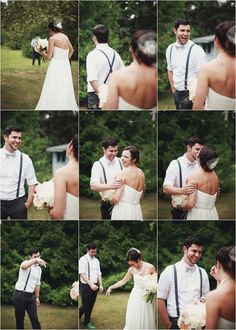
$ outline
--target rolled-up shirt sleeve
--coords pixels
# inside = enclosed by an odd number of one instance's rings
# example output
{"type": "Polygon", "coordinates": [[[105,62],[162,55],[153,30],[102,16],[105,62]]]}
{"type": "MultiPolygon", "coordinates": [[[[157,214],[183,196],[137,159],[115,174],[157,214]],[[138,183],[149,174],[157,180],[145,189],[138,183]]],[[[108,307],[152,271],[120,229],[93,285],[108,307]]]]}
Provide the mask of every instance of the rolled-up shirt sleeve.
{"type": "Polygon", "coordinates": [[[163,186],[168,186],[166,185],[175,186],[177,174],[176,169],[177,171],[176,164],[177,162],[173,160],[172,160],[169,165],[166,171],[165,180],[164,178],[163,186]]]}
{"type": "Polygon", "coordinates": [[[171,282],[171,266],[167,266],[161,274],[158,282],[157,289],[157,296],[159,299],[163,299],[166,300],[169,294],[171,282]]]}
{"type": "Polygon", "coordinates": [[[169,71],[173,71],[173,66],[171,65],[170,56],[170,50],[172,45],[169,45],[166,51],[166,55],[167,69],[169,71]]]}
{"type": "Polygon", "coordinates": [[[86,259],[83,257],[82,256],[79,260],[79,274],[87,274],[87,270],[88,266],[86,259]]]}
{"type": "Polygon", "coordinates": [[[96,63],[96,59],[93,57],[95,56],[94,52],[90,52],[87,56],[86,61],[87,78],[87,82],[93,81],[97,81],[99,80],[97,67],[96,63]]]}
{"type": "Polygon", "coordinates": [[[102,183],[101,180],[101,175],[100,177],[101,172],[101,168],[100,164],[96,161],[93,165],[91,171],[91,173],[90,184],[97,183],[102,183]]]}
{"type": "Polygon", "coordinates": [[[34,185],[38,183],[35,172],[34,167],[32,161],[28,156],[27,158],[27,165],[25,173],[25,178],[27,182],[28,185],[31,186],[29,185],[34,185]]]}

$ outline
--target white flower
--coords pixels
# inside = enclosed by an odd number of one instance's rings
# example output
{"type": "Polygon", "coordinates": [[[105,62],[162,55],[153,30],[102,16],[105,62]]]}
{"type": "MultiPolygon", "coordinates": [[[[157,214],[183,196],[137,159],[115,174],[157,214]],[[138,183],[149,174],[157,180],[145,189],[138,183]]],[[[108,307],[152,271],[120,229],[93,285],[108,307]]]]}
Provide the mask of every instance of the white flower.
{"type": "Polygon", "coordinates": [[[49,180],[51,181],[46,181],[41,184],[39,184],[37,185],[35,190],[36,192],[36,194],[34,194],[34,198],[33,202],[34,206],[38,209],[42,209],[49,206],[49,207],[53,207],[54,201],[54,188],[53,179],[49,180]]]}
{"type": "Polygon", "coordinates": [[[56,23],[58,24],[54,24],[54,26],[60,29],[62,29],[62,23],[60,22],[56,23]]]}
{"type": "Polygon", "coordinates": [[[157,273],[153,273],[155,274],[150,274],[146,276],[145,277],[144,286],[145,284],[145,289],[150,292],[155,293],[157,292],[157,273]]]}
{"type": "Polygon", "coordinates": [[[172,195],[172,198],[171,203],[174,208],[182,207],[184,203],[187,198],[187,196],[185,195],[172,195]]]}
{"type": "Polygon", "coordinates": [[[218,157],[219,158],[214,158],[207,161],[207,167],[211,170],[213,170],[216,166],[218,163],[220,158],[218,157]]]}
{"type": "Polygon", "coordinates": [[[79,292],[79,281],[77,281],[72,284],[72,288],[70,292],[70,296],[73,300],[77,301],[78,300],[79,292]]]}
{"type": "Polygon", "coordinates": [[[48,48],[48,40],[46,39],[41,39],[39,36],[37,40],[35,40],[35,44],[34,49],[36,52],[40,52],[44,50],[47,50],[48,48]]]}
{"type": "Polygon", "coordinates": [[[205,326],[206,316],[206,307],[205,303],[201,303],[200,301],[197,301],[197,303],[193,303],[186,308],[183,312],[178,320],[178,326],[182,329],[187,329],[191,330],[193,328],[199,330],[203,327],[205,326]]]}
{"type": "Polygon", "coordinates": [[[151,57],[155,55],[156,53],[156,47],[157,45],[155,40],[147,40],[145,41],[143,46],[140,46],[140,48],[144,54],[151,57]]]}
{"type": "Polygon", "coordinates": [[[105,201],[109,201],[112,196],[113,198],[113,194],[114,195],[116,190],[114,189],[109,189],[111,190],[107,190],[103,192],[102,193],[102,200],[105,201]]]}

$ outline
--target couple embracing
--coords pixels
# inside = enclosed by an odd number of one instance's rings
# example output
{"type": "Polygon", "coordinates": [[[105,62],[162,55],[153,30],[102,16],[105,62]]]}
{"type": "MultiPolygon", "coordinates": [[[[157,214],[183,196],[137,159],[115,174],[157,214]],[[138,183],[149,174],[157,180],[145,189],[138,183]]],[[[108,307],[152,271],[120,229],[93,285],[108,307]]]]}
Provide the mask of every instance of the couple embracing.
{"type": "Polygon", "coordinates": [[[103,141],[103,156],[93,164],[91,173],[90,186],[92,191],[99,192],[101,199],[101,207],[100,207],[102,219],[121,220],[143,220],[142,209],[141,211],[140,200],[143,194],[145,186],[145,176],[142,170],[137,167],[140,156],[139,150],[133,146],[128,146],[124,148],[120,159],[116,157],[118,150],[117,140],[109,137],[103,141]]]}
{"type": "MultiPolygon", "coordinates": [[[[7,126],[3,133],[4,141],[4,146],[0,149],[1,161],[1,173],[0,177],[1,187],[1,219],[26,220],[28,217],[27,211],[33,202],[37,191],[38,182],[36,176],[33,163],[29,156],[19,150],[22,142],[22,132],[21,128],[14,126],[7,126]],[[27,200],[24,186],[27,181],[28,189],[28,193],[27,200]]],[[[74,220],[78,219],[79,208],[78,193],[78,138],[76,134],[67,146],[66,154],[69,160],[65,166],[56,170],[54,174],[52,183],[49,190],[44,192],[45,195],[51,195],[52,204],[48,210],[52,219],[74,220]]]]}

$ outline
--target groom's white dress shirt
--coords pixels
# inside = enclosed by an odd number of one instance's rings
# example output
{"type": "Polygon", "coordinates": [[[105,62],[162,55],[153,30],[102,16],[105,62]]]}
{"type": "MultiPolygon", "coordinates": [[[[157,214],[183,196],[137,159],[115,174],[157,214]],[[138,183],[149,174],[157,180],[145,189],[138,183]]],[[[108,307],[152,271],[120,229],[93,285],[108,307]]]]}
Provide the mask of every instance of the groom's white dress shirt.
{"type": "MultiPolygon", "coordinates": [[[[105,172],[107,180],[107,184],[113,182],[117,173],[121,171],[122,167],[121,162],[116,156],[113,161],[111,161],[104,156],[100,159],[100,161],[104,167],[105,172]]],[[[103,170],[101,165],[98,160],[93,164],[91,172],[90,184],[97,183],[105,184],[103,183],[105,183],[103,170]]],[[[103,196],[104,192],[100,192],[101,197],[103,196]]]]}
{"type": "MultiPolygon", "coordinates": [[[[97,81],[101,84],[103,84],[107,76],[110,71],[110,67],[108,63],[108,61],[105,55],[100,51],[97,49],[100,49],[105,52],[109,59],[111,64],[113,57],[114,53],[114,49],[113,49],[106,43],[102,43],[97,45],[95,49],[88,53],[86,60],[87,78],[88,85],[87,86],[87,91],[90,92],[94,92],[94,90],[91,85],[89,81],[97,81]]],[[[113,66],[113,71],[115,71],[121,69],[124,65],[122,60],[119,54],[115,51],[115,58],[113,66]]]]}
{"type": "MultiPolygon", "coordinates": [[[[191,267],[185,263],[183,259],[176,263],[177,276],[178,294],[179,303],[180,311],[180,315],[186,307],[192,303],[194,299],[200,299],[200,277],[199,270],[197,264],[191,267]]],[[[174,277],[174,270],[172,265],[168,265],[161,274],[159,279],[158,284],[157,292],[158,298],[162,299],[167,300],[167,309],[169,316],[173,317],[177,317],[176,306],[175,294],[174,277]]],[[[202,275],[202,296],[206,296],[209,291],[209,280],[206,271],[201,267],[202,275]]]]}
{"type": "MultiPolygon", "coordinates": [[[[193,43],[190,39],[185,45],[178,44],[177,40],[174,44],[169,45],[166,51],[166,55],[167,67],[168,71],[173,71],[173,76],[174,86],[176,90],[181,91],[185,90],[184,86],[185,72],[187,57],[189,49],[193,43]],[[172,53],[171,50],[172,45],[173,45],[172,53]],[[170,53],[171,52],[171,59],[170,57],[170,53]]],[[[205,52],[200,46],[195,44],[191,51],[189,65],[188,78],[188,82],[190,82],[196,78],[199,70],[203,63],[207,61],[205,52]]]]}
{"type": "Polygon", "coordinates": [[[40,266],[35,264],[28,268],[24,270],[22,267],[23,266],[25,262],[29,262],[27,261],[25,261],[21,263],[21,264],[18,277],[18,280],[15,285],[15,289],[20,291],[24,291],[29,293],[33,293],[35,290],[36,286],[40,286],[41,282],[40,283],[41,278],[42,270],[40,266]],[[25,286],[28,276],[29,275],[29,278],[26,287],[25,286]],[[30,276],[29,273],[29,271],[30,272],[30,276]],[[31,268],[31,272],[30,270],[31,268]],[[25,287],[25,291],[24,289],[25,287]]]}
{"type": "MultiPolygon", "coordinates": [[[[166,171],[166,174],[163,185],[164,186],[170,185],[170,186],[179,188],[180,186],[179,177],[180,179],[179,172],[179,168],[178,164],[176,160],[172,160],[169,165],[166,171]]],[[[178,158],[179,161],[181,166],[182,174],[182,181],[183,187],[186,183],[186,181],[189,176],[195,172],[200,169],[200,167],[197,161],[190,162],[187,158],[185,153],[184,155],[178,158]]]]}
{"type": "MultiPolygon", "coordinates": [[[[82,256],[79,260],[79,274],[83,274],[84,273],[89,278],[92,283],[98,283],[98,278],[101,274],[100,264],[99,260],[95,257],[91,257],[88,253],[86,255],[82,256]],[[90,274],[90,279],[89,277],[90,274]]],[[[80,280],[83,284],[87,284],[86,283],[81,277],[80,280]]]]}
{"type": "MultiPolygon", "coordinates": [[[[10,154],[4,147],[0,149],[0,158],[1,162],[0,167],[0,200],[14,200],[16,197],[20,165],[20,151],[18,150],[10,154]]],[[[37,180],[34,169],[33,164],[31,160],[27,154],[22,153],[23,157],[23,164],[20,184],[19,197],[25,196],[25,192],[24,185],[26,179],[28,185],[32,185],[37,184],[37,180]]]]}

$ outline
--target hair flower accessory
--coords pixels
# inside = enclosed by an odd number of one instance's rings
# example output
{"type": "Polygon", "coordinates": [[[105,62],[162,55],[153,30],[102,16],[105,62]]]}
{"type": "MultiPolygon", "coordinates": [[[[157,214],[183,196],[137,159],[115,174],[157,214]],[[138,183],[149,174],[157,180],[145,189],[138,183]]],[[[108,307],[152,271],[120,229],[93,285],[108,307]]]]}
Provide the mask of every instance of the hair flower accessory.
{"type": "Polygon", "coordinates": [[[236,34],[235,25],[230,28],[229,29],[227,32],[227,34],[226,34],[228,39],[232,44],[236,45],[236,34]]]}
{"type": "Polygon", "coordinates": [[[218,157],[216,158],[214,158],[207,161],[207,167],[211,170],[213,170],[216,166],[219,161],[220,158],[218,157]]]}
{"type": "Polygon", "coordinates": [[[62,23],[60,22],[58,22],[54,24],[55,27],[61,29],[62,29],[62,23]]]}
{"type": "Polygon", "coordinates": [[[140,37],[138,41],[138,46],[139,48],[146,56],[151,57],[155,57],[156,55],[157,45],[156,38],[156,34],[153,32],[148,32],[140,37]]]}
{"type": "Polygon", "coordinates": [[[229,256],[232,261],[235,262],[236,262],[236,255],[235,251],[236,253],[236,249],[234,246],[229,252],[229,256]]]}

